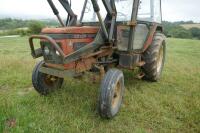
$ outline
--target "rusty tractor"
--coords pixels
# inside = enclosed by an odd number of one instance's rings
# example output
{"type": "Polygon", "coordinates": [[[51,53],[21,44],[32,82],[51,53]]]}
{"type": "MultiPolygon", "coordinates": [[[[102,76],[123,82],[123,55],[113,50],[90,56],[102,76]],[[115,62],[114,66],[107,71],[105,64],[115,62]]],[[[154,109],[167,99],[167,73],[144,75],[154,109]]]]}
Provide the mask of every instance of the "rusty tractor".
{"type": "Polygon", "coordinates": [[[87,71],[100,74],[102,78],[98,102],[98,111],[101,117],[106,118],[112,118],[118,113],[121,106],[125,88],[124,81],[124,77],[122,69],[127,69],[131,72],[137,68],[141,69],[140,78],[142,79],[152,81],[154,82],[160,79],[164,64],[166,50],[165,37],[163,33],[161,9],[161,0],[75,0],[71,1],[65,0],[58,0],[67,12],[67,18],[65,22],[62,20],[56,7],[52,0],[47,0],[48,3],[57,17],[61,26],[57,28],[43,28],[40,35],[32,35],[29,39],[30,48],[33,58],[43,57],[43,61],[39,62],[34,68],[32,76],[32,82],[35,89],[38,92],[42,95],[46,95],[58,88],[62,86],[65,77],[75,77],[83,75],[87,71]],[[36,38],[40,40],[40,48],[36,49],[33,42],[36,38]]]}

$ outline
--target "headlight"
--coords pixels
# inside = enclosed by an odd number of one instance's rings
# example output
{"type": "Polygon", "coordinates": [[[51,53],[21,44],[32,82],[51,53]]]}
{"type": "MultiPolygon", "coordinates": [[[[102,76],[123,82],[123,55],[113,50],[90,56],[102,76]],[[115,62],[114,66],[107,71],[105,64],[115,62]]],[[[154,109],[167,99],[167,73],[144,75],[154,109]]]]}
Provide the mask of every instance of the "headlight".
{"type": "Polygon", "coordinates": [[[60,55],[60,54],[56,49],[56,53],[59,57],[60,55]]]}
{"type": "Polygon", "coordinates": [[[49,55],[50,53],[50,51],[48,47],[46,46],[45,45],[44,50],[45,55],[49,55]]]}

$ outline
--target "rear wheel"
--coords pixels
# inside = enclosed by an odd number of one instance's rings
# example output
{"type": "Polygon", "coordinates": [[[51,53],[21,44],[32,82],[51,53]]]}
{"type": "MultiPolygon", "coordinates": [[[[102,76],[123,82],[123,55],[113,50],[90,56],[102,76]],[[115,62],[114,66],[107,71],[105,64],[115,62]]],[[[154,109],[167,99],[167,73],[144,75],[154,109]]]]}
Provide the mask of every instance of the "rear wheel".
{"type": "Polygon", "coordinates": [[[165,40],[165,36],[161,33],[155,33],[154,38],[152,43],[149,47],[144,53],[142,57],[145,62],[145,64],[142,68],[142,70],[144,73],[145,74],[144,79],[152,81],[158,81],[160,78],[163,70],[165,59],[166,49],[165,40]]]}
{"type": "Polygon", "coordinates": [[[99,114],[104,118],[111,118],[115,116],[118,113],[122,103],[122,100],[124,92],[124,78],[123,74],[120,70],[114,69],[112,69],[108,71],[104,77],[103,81],[102,79],[100,94],[99,98],[99,102],[98,106],[99,114]]]}
{"type": "Polygon", "coordinates": [[[32,78],[32,82],[33,86],[37,92],[41,94],[42,95],[46,95],[58,88],[61,88],[62,84],[64,79],[63,78],[59,78],[51,75],[45,74],[40,72],[39,69],[43,66],[44,62],[45,61],[42,61],[38,63],[35,67],[33,71],[32,78]]]}

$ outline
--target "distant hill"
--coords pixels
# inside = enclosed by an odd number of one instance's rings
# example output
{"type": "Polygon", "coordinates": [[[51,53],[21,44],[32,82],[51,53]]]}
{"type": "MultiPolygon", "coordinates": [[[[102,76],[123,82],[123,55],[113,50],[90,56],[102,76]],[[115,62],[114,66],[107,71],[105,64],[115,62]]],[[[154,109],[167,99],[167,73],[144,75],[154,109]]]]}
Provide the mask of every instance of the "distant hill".
{"type": "MultiPolygon", "coordinates": [[[[8,30],[12,29],[21,28],[28,27],[30,23],[32,23],[34,21],[36,20],[26,20],[18,19],[7,18],[3,18],[5,19],[0,19],[0,30],[8,30]]],[[[58,20],[52,19],[39,19],[41,20],[37,20],[38,21],[42,22],[44,25],[48,26],[52,27],[50,26],[54,26],[54,27],[59,25],[57,21],[58,20]]]]}
{"type": "MultiPolygon", "coordinates": [[[[196,23],[192,21],[185,21],[171,22],[163,21],[164,33],[167,37],[181,38],[196,39],[200,39],[200,23],[196,23]]],[[[30,26],[33,22],[38,21],[44,25],[44,26],[53,27],[58,27],[59,25],[58,21],[55,19],[40,19],[34,20],[22,19],[4,18],[5,19],[0,19],[0,35],[2,31],[8,31],[6,30],[12,31],[17,29],[18,30],[22,28],[22,29],[30,26]]],[[[10,34],[10,32],[8,33],[5,34],[10,34]]]]}
{"type": "Polygon", "coordinates": [[[176,22],[171,22],[163,21],[164,31],[164,32],[167,37],[182,38],[187,39],[185,38],[190,39],[199,39],[200,41],[200,23],[196,23],[192,21],[188,21],[186,22],[182,21],[176,22]]]}
{"type": "Polygon", "coordinates": [[[186,29],[196,28],[200,28],[200,23],[196,24],[196,23],[192,24],[182,24],[181,26],[185,28],[186,29]]]}

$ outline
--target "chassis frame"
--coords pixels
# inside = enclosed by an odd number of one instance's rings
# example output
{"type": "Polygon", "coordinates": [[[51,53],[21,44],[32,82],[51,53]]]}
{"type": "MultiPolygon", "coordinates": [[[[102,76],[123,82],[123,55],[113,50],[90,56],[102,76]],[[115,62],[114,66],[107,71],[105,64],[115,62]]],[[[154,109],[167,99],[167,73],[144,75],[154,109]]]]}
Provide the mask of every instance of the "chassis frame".
{"type": "MultiPolygon", "coordinates": [[[[41,49],[39,49],[35,50],[33,40],[36,39],[44,39],[46,40],[59,52],[61,60],[62,60],[62,64],[66,64],[75,61],[85,59],[90,57],[84,56],[89,53],[90,53],[91,57],[97,56],[99,54],[102,56],[107,56],[107,54],[111,55],[110,54],[116,51],[116,45],[115,43],[117,39],[114,35],[116,25],[125,26],[129,26],[130,28],[128,43],[128,48],[126,54],[128,55],[141,54],[146,51],[146,50],[151,44],[153,40],[154,33],[159,30],[161,33],[162,31],[162,26],[159,24],[154,22],[150,22],[138,21],[137,18],[138,10],[140,2],[140,0],[134,0],[133,5],[131,20],[128,22],[116,22],[116,18],[117,12],[115,6],[115,0],[110,0],[110,4],[107,0],[102,0],[107,12],[107,16],[104,22],[101,18],[100,9],[98,4],[96,0],[91,0],[94,10],[95,11],[97,15],[99,20],[100,26],[101,27],[94,40],[94,41],[90,43],[84,47],[68,55],[65,55],[61,48],[59,46],[54,39],[46,35],[34,35],[29,38],[29,42],[31,50],[32,56],[35,58],[41,57],[43,54],[41,49]],[[139,50],[133,50],[133,45],[134,39],[135,29],[138,23],[141,24],[146,24],[149,29],[148,37],[147,37],[143,48],[139,50]],[[100,50],[101,48],[105,46],[105,43],[109,48],[106,50],[100,50]],[[97,50],[99,50],[99,51],[95,53],[92,53],[97,50]],[[105,23],[110,21],[110,24],[105,23]]],[[[67,12],[68,14],[68,18],[65,25],[59,15],[59,13],[54,4],[51,0],[47,0],[52,9],[54,13],[57,17],[62,27],[68,26],[72,26],[76,25],[77,16],[76,16],[72,10],[68,1],[66,0],[59,0],[59,1],[63,6],[67,12]]],[[[83,17],[86,7],[88,0],[85,0],[85,1],[81,15],[81,19],[82,21],[83,17]]],[[[128,69],[132,69],[139,64],[141,64],[141,62],[132,62],[133,65],[129,65],[128,69]]],[[[88,23],[84,25],[95,25],[98,23],[88,23]]],[[[120,66],[127,68],[127,66],[123,66],[123,64],[120,66]]]]}

